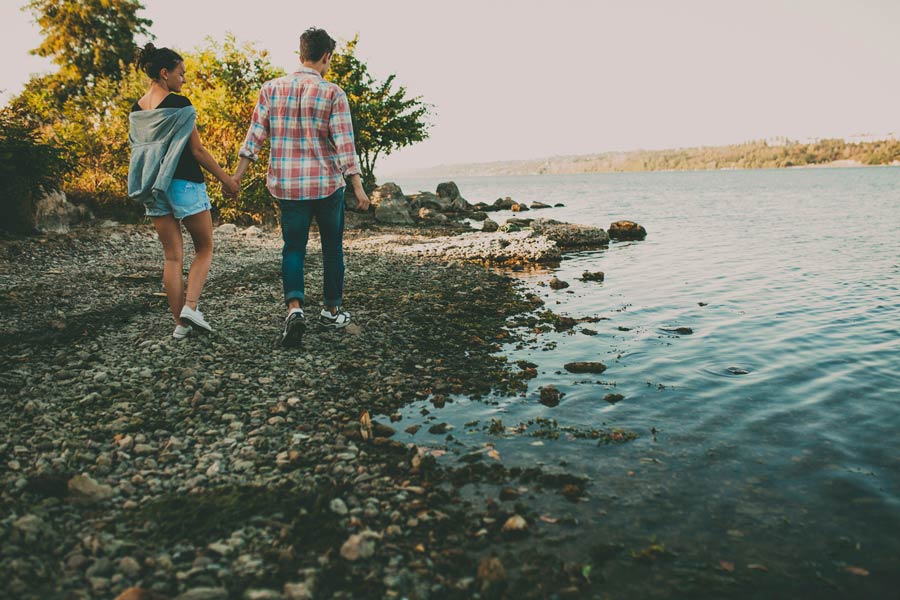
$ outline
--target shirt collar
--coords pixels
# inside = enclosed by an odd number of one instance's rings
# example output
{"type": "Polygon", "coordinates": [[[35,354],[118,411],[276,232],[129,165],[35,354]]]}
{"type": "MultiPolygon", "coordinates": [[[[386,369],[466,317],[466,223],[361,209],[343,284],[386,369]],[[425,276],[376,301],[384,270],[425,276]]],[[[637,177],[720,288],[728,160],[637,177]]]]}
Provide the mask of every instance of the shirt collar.
{"type": "Polygon", "coordinates": [[[317,70],[308,67],[302,66],[294,73],[300,74],[300,73],[314,75],[320,78],[322,78],[321,74],[317,70]]]}

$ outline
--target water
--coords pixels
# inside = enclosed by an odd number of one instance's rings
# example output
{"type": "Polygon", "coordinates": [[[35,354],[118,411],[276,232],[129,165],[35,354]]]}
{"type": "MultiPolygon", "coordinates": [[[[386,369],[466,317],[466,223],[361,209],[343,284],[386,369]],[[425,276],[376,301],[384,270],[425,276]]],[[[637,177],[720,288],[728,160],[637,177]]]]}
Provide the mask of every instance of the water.
{"type": "MultiPolygon", "coordinates": [[[[422,431],[401,440],[451,450],[442,460],[450,463],[491,443],[505,466],[539,465],[591,478],[586,501],[546,500],[538,509],[552,516],[577,518],[579,528],[539,523],[542,532],[567,538],[558,551],[563,558],[583,560],[592,536],[620,550],[607,560],[594,560],[612,595],[651,597],[685,594],[695,597],[752,596],[763,590],[787,597],[880,597],[900,580],[900,239],[900,168],[875,168],[457,178],[462,195],[474,203],[509,196],[518,201],[566,205],[517,216],[543,217],[604,227],[619,219],[637,220],[649,231],[645,242],[613,244],[608,250],[569,254],[556,269],[513,274],[558,314],[609,319],[578,325],[572,332],[531,335],[525,345],[504,347],[501,354],[540,365],[523,396],[474,401],[459,397],[439,411],[422,402],[405,408],[400,426],[423,422],[422,407],[433,411],[425,422],[450,422],[454,441],[422,431]],[[534,424],[524,433],[489,434],[484,425],[497,418],[508,428],[536,418],[556,419],[560,426],[608,431],[615,427],[638,435],[634,442],[606,444],[565,434],[556,439],[533,438],[534,424]],[[563,363],[598,359],[609,366],[601,376],[566,373],[563,363]],[[559,405],[549,409],[538,402],[538,388],[550,383],[566,394],[559,405]],[[651,561],[635,560],[630,553],[659,542],[667,551],[651,561]],[[543,285],[553,273],[572,285],[556,292],[543,285]],[[584,270],[606,272],[604,283],[578,281],[584,270]],[[609,392],[624,395],[614,406],[602,399],[609,392]],[[691,327],[693,335],[674,335],[674,327],[691,327]]],[[[436,189],[437,179],[397,179],[405,193],[436,189]]],[[[512,213],[492,213],[500,224],[512,213]]]]}

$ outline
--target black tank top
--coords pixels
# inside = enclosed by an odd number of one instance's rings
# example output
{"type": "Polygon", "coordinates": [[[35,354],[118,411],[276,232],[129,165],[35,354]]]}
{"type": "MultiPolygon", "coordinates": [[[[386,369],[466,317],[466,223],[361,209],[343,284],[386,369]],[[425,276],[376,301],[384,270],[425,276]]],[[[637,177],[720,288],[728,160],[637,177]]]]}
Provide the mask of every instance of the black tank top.
{"type": "MultiPolygon", "coordinates": [[[[174,174],[174,179],[180,179],[200,183],[204,183],[204,175],[198,162],[191,152],[189,145],[186,145],[182,153],[174,174]]],[[[183,108],[192,104],[188,98],[171,92],[156,108],[183,108]]],[[[132,112],[143,110],[136,101],[132,107],[132,112]]]]}

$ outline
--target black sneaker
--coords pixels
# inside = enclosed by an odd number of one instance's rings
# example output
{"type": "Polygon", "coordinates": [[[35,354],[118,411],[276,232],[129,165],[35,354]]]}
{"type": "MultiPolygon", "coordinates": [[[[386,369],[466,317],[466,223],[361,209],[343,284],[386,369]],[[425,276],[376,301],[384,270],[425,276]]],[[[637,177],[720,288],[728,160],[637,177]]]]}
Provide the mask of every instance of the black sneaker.
{"type": "Polygon", "coordinates": [[[338,329],[345,327],[350,323],[351,317],[349,312],[339,310],[334,314],[323,308],[318,319],[319,324],[325,327],[338,329]]]}
{"type": "Polygon", "coordinates": [[[284,347],[296,347],[301,344],[303,335],[305,329],[304,314],[301,308],[293,308],[290,312],[285,320],[281,342],[284,347]]]}

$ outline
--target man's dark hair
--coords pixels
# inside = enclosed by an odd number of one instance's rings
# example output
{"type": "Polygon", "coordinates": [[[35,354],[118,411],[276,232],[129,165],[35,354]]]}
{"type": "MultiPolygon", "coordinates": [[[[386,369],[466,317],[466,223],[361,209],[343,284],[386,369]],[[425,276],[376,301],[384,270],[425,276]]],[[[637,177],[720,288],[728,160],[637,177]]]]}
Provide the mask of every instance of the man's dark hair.
{"type": "Polygon", "coordinates": [[[325,30],[311,27],[302,34],[300,40],[300,59],[303,61],[318,62],[326,53],[333,53],[336,47],[336,43],[325,30]]]}

